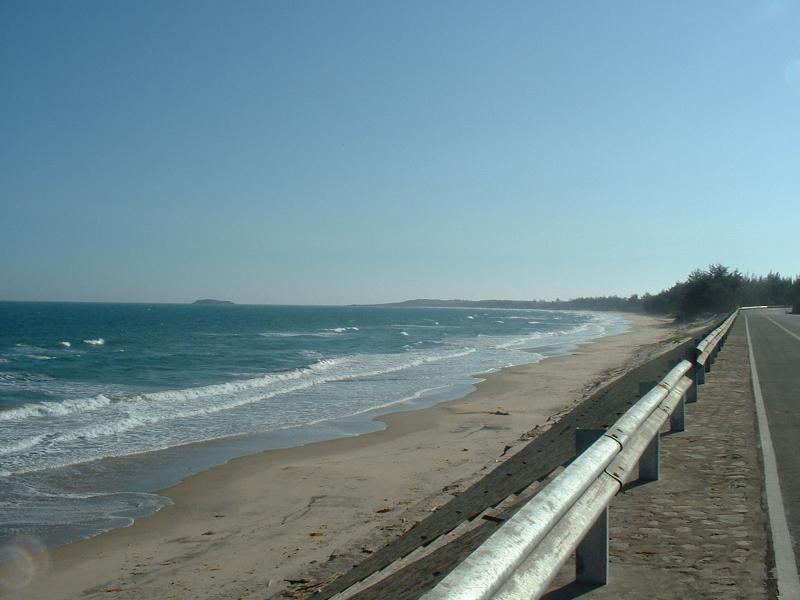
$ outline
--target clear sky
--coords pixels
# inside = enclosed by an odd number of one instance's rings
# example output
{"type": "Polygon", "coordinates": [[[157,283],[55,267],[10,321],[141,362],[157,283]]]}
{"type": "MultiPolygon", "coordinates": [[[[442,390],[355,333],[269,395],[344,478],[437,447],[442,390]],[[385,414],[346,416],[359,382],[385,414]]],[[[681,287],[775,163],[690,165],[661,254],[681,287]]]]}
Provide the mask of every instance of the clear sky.
{"type": "Polygon", "coordinates": [[[791,1],[616,2],[244,1],[229,2],[4,0],[0,5],[0,300],[186,301],[211,296],[246,303],[338,303],[390,301],[416,297],[530,299],[658,291],[715,261],[747,272],[798,274],[800,265],[800,5],[791,1]]]}

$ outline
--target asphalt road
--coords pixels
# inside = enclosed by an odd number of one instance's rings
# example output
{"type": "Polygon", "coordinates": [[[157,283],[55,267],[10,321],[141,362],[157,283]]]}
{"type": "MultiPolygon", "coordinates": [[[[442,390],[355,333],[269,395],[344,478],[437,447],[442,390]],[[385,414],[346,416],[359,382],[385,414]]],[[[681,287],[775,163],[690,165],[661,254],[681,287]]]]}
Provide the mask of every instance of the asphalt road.
{"type": "Polygon", "coordinates": [[[793,549],[796,559],[800,563],[800,315],[787,314],[785,309],[759,309],[742,311],[749,325],[751,342],[774,449],[781,492],[793,549]]]}

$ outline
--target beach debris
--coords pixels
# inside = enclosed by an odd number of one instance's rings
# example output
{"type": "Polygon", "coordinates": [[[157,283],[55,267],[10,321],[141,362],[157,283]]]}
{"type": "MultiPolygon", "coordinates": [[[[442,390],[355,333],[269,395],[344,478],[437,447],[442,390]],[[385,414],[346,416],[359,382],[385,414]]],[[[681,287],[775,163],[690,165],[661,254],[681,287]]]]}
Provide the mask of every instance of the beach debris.
{"type": "Polygon", "coordinates": [[[319,587],[324,582],[318,582],[312,583],[309,579],[303,578],[296,579],[285,579],[283,580],[292,586],[298,586],[291,590],[286,590],[282,592],[282,595],[293,598],[303,597],[302,593],[319,587]]]}
{"type": "Polygon", "coordinates": [[[505,445],[504,449],[501,455],[501,456],[505,456],[506,455],[508,451],[512,449],[512,446],[508,445],[505,445]]]}
{"type": "Polygon", "coordinates": [[[526,441],[536,437],[540,431],[541,427],[540,425],[536,425],[534,428],[522,434],[519,439],[521,441],[526,441]]]}
{"type": "Polygon", "coordinates": [[[377,513],[387,513],[392,511],[393,509],[389,507],[383,507],[385,508],[381,508],[375,511],[377,513]]]}
{"type": "Polygon", "coordinates": [[[109,593],[121,592],[122,590],[121,588],[117,587],[113,588],[108,588],[104,590],[104,592],[109,593]]]}
{"type": "Polygon", "coordinates": [[[482,519],[495,523],[500,524],[504,522],[505,520],[506,519],[493,514],[488,513],[481,516],[482,519]]]}
{"type": "Polygon", "coordinates": [[[502,416],[509,416],[510,412],[499,409],[496,409],[498,410],[488,412],[488,414],[502,416]]]}
{"type": "Polygon", "coordinates": [[[373,552],[373,550],[371,550],[365,547],[362,547],[361,550],[362,553],[367,554],[372,554],[373,552]]]}
{"type": "Polygon", "coordinates": [[[454,495],[457,495],[460,490],[461,484],[458,482],[450,484],[449,484],[445,486],[442,488],[442,492],[447,493],[454,493],[454,495]]]}
{"type": "Polygon", "coordinates": [[[221,518],[226,516],[223,514],[214,514],[213,517],[216,518],[221,518]]]}
{"type": "Polygon", "coordinates": [[[325,534],[322,532],[313,532],[309,533],[309,536],[314,537],[315,537],[323,536],[325,534]]]}
{"type": "Polygon", "coordinates": [[[469,449],[467,448],[463,448],[462,451],[463,452],[469,451],[469,449]]]}
{"type": "Polygon", "coordinates": [[[169,560],[158,563],[159,565],[163,566],[167,566],[175,564],[176,561],[173,559],[169,559],[169,560]]]}
{"type": "Polygon", "coordinates": [[[200,535],[207,536],[214,535],[215,533],[215,531],[211,530],[209,530],[204,532],[200,535]]]}

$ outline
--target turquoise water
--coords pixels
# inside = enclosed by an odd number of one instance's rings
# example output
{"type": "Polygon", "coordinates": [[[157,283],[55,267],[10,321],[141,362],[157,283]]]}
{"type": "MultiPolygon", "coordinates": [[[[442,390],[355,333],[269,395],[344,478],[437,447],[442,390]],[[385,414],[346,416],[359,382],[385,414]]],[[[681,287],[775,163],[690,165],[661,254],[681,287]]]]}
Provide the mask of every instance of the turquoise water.
{"type": "Polygon", "coordinates": [[[534,362],[600,336],[624,331],[628,325],[620,315],[565,311],[396,308],[35,303],[0,303],[0,541],[22,533],[34,534],[50,546],[126,524],[165,505],[168,500],[151,492],[193,472],[240,454],[367,431],[377,426],[370,421],[376,414],[428,405],[467,393],[476,375],[515,364],[534,362]]]}

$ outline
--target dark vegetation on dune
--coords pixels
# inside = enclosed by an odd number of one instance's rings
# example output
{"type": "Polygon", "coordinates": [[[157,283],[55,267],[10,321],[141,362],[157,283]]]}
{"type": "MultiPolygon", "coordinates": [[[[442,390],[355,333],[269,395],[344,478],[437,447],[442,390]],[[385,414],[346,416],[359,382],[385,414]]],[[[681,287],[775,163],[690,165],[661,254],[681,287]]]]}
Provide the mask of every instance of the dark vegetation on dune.
{"type": "Polygon", "coordinates": [[[711,266],[706,270],[694,270],[685,281],[677,283],[670,288],[655,295],[646,295],[641,298],[642,310],[651,313],[671,314],[680,319],[688,319],[702,314],[728,312],[739,306],[767,305],[774,306],[793,306],[796,313],[800,308],[800,277],[784,277],[777,273],[771,272],[765,276],[742,275],[738,270],[716,264],[711,266]]]}
{"type": "Polygon", "coordinates": [[[767,276],[743,275],[740,271],[718,264],[712,264],[706,269],[696,269],[687,278],[656,294],[632,295],[628,297],[613,296],[593,297],[581,297],[568,300],[557,299],[552,301],[534,300],[530,301],[486,300],[479,301],[418,299],[393,304],[399,306],[499,308],[524,308],[627,311],[674,316],[677,320],[687,320],[704,315],[728,312],[740,306],[767,305],[792,306],[793,312],[800,313],[800,277],[790,278],[771,272],[767,276]]]}

